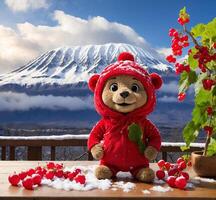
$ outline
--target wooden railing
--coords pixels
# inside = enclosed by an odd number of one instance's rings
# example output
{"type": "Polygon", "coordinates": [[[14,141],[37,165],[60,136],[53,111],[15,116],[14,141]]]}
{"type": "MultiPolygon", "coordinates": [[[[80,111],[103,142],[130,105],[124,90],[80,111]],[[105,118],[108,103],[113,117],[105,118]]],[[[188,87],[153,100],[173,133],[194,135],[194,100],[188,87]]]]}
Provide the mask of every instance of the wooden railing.
{"type": "MultiPolygon", "coordinates": [[[[16,137],[10,136],[6,137],[4,136],[0,136],[1,158],[1,160],[6,160],[6,147],[9,148],[9,160],[16,160],[15,155],[16,147],[23,146],[27,147],[27,160],[42,160],[42,147],[45,146],[49,146],[51,149],[51,160],[55,160],[56,158],[56,147],[63,146],[71,147],[74,146],[86,147],[87,143],[88,135],[62,135],[58,136],[37,136],[21,137],[23,136],[16,137]]],[[[163,142],[161,148],[162,158],[167,161],[168,153],[173,152],[181,152],[181,146],[182,146],[186,145],[183,143],[175,143],[163,142]]],[[[203,150],[205,144],[201,143],[192,143],[190,149],[186,151],[188,152],[197,151],[203,150]]],[[[88,155],[88,160],[93,160],[93,159],[90,153],[88,155]]]]}

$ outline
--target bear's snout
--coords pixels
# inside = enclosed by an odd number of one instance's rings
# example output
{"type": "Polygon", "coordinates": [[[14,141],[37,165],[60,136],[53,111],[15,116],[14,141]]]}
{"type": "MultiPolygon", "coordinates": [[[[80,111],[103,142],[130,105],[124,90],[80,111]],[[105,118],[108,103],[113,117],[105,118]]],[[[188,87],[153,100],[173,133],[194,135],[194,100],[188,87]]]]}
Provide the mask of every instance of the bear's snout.
{"type": "Polygon", "coordinates": [[[120,96],[124,98],[127,98],[129,96],[129,92],[128,91],[124,91],[120,93],[120,96]]]}

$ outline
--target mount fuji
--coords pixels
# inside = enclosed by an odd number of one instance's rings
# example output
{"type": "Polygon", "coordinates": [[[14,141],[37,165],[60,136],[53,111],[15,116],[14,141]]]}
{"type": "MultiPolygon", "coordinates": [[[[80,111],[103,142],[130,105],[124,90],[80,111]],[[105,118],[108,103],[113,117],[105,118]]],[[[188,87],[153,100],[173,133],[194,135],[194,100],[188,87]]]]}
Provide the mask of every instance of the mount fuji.
{"type": "MultiPolygon", "coordinates": [[[[99,73],[109,64],[115,62],[120,52],[127,51],[132,53],[139,64],[147,68],[149,72],[156,72],[160,74],[164,81],[164,87],[158,93],[158,102],[156,110],[151,117],[158,123],[177,123],[181,124],[188,118],[191,107],[191,103],[186,103],[179,105],[176,99],[177,88],[173,88],[173,83],[177,84],[177,79],[174,73],[173,67],[167,63],[157,51],[147,45],[141,48],[129,44],[119,43],[110,43],[102,45],[92,45],[68,47],[62,47],[47,52],[23,66],[9,73],[0,75],[0,96],[6,92],[10,92],[18,94],[23,94],[39,99],[43,97],[42,105],[46,98],[44,97],[59,97],[51,100],[54,104],[60,97],[85,98],[92,99],[92,95],[87,86],[87,82],[90,76],[95,73],[99,73]]],[[[50,109],[43,105],[38,107],[34,105],[30,109],[24,110],[0,110],[0,123],[16,122],[47,123],[59,123],[75,125],[80,124],[78,121],[84,121],[88,124],[92,124],[99,118],[92,106],[91,109],[75,110],[65,109],[65,104],[63,109],[57,105],[54,109],[50,109]]],[[[22,101],[27,96],[14,97],[14,101],[10,100],[10,96],[7,96],[0,100],[2,105],[12,102],[22,101]]],[[[29,100],[25,100],[26,104],[33,100],[31,97],[29,100]]],[[[46,105],[50,106],[48,101],[46,105]]]]}

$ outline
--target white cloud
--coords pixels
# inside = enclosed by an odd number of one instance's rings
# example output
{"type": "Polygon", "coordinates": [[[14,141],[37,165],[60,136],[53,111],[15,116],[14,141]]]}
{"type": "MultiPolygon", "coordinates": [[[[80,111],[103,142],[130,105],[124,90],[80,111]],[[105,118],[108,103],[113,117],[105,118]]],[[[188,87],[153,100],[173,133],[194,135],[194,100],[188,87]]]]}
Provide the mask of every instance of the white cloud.
{"type": "Polygon", "coordinates": [[[157,52],[163,56],[164,57],[168,56],[168,55],[172,54],[172,49],[170,48],[161,48],[157,49],[157,52]]]}
{"type": "Polygon", "coordinates": [[[176,81],[171,81],[167,83],[165,83],[163,84],[161,89],[160,90],[161,92],[174,94],[178,94],[178,82],[176,81]]]}
{"type": "Polygon", "coordinates": [[[177,102],[177,97],[170,96],[166,96],[165,94],[165,96],[158,98],[158,101],[162,102],[169,103],[177,102]]]}
{"type": "Polygon", "coordinates": [[[56,10],[53,15],[53,19],[58,23],[54,26],[34,25],[28,22],[17,24],[17,28],[15,29],[3,26],[0,26],[0,37],[3,38],[0,42],[0,72],[4,72],[8,71],[12,68],[18,67],[26,63],[48,50],[62,46],[69,46],[93,44],[102,44],[112,42],[118,42],[127,43],[138,46],[142,47],[147,44],[144,39],[130,27],[116,22],[111,22],[104,18],[99,16],[87,19],[83,19],[70,15],[66,14],[62,11],[56,10]]]}
{"type": "Polygon", "coordinates": [[[30,96],[24,93],[5,92],[1,92],[0,95],[0,111],[25,111],[36,108],[46,109],[57,110],[64,109],[73,111],[74,110],[94,109],[93,108],[94,106],[93,101],[91,96],[86,97],[82,98],[76,97],[71,97],[67,96],[67,97],[48,95],[49,96],[41,95],[30,96]]]}
{"type": "Polygon", "coordinates": [[[17,12],[24,12],[28,10],[34,10],[42,8],[48,8],[49,4],[48,5],[48,0],[5,0],[5,3],[12,11],[17,12]]]}

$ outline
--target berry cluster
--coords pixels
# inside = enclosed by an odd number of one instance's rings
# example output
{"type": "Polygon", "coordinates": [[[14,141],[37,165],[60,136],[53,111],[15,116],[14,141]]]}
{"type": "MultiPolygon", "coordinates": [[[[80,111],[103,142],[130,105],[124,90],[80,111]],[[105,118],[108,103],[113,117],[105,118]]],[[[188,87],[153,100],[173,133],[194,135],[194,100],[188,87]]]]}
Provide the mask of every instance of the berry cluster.
{"type": "Polygon", "coordinates": [[[158,179],[163,180],[165,180],[170,187],[178,188],[180,189],[184,189],[186,186],[189,179],[189,175],[188,173],[184,171],[187,167],[187,166],[191,166],[191,162],[188,160],[184,159],[181,157],[179,158],[178,158],[176,163],[175,164],[167,162],[166,162],[163,160],[158,161],[158,163],[157,163],[160,169],[156,171],[156,175],[158,179]],[[168,176],[166,178],[166,174],[167,172],[168,176]]]}
{"type": "Polygon", "coordinates": [[[207,63],[213,61],[211,60],[216,60],[216,53],[211,54],[209,51],[208,47],[204,46],[200,46],[196,45],[195,47],[197,50],[196,54],[193,57],[193,58],[198,60],[198,65],[201,71],[204,73],[208,70],[206,70],[206,65],[207,63]]]}
{"type": "Polygon", "coordinates": [[[53,162],[48,162],[45,167],[38,166],[34,169],[32,168],[26,171],[23,171],[19,173],[13,173],[15,174],[8,176],[8,180],[12,186],[20,186],[22,185],[25,189],[32,190],[36,187],[41,185],[42,178],[43,179],[55,180],[54,179],[55,177],[64,179],[68,179],[71,181],[75,181],[76,183],[84,185],[86,182],[86,178],[84,174],[82,173],[81,169],[77,168],[72,172],[68,171],[64,171],[64,167],[63,164],[56,164],[53,162]]]}
{"type": "Polygon", "coordinates": [[[189,23],[190,20],[190,16],[186,13],[184,9],[182,10],[181,10],[179,14],[178,23],[183,26],[184,25],[187,23],[189,23]]]}

